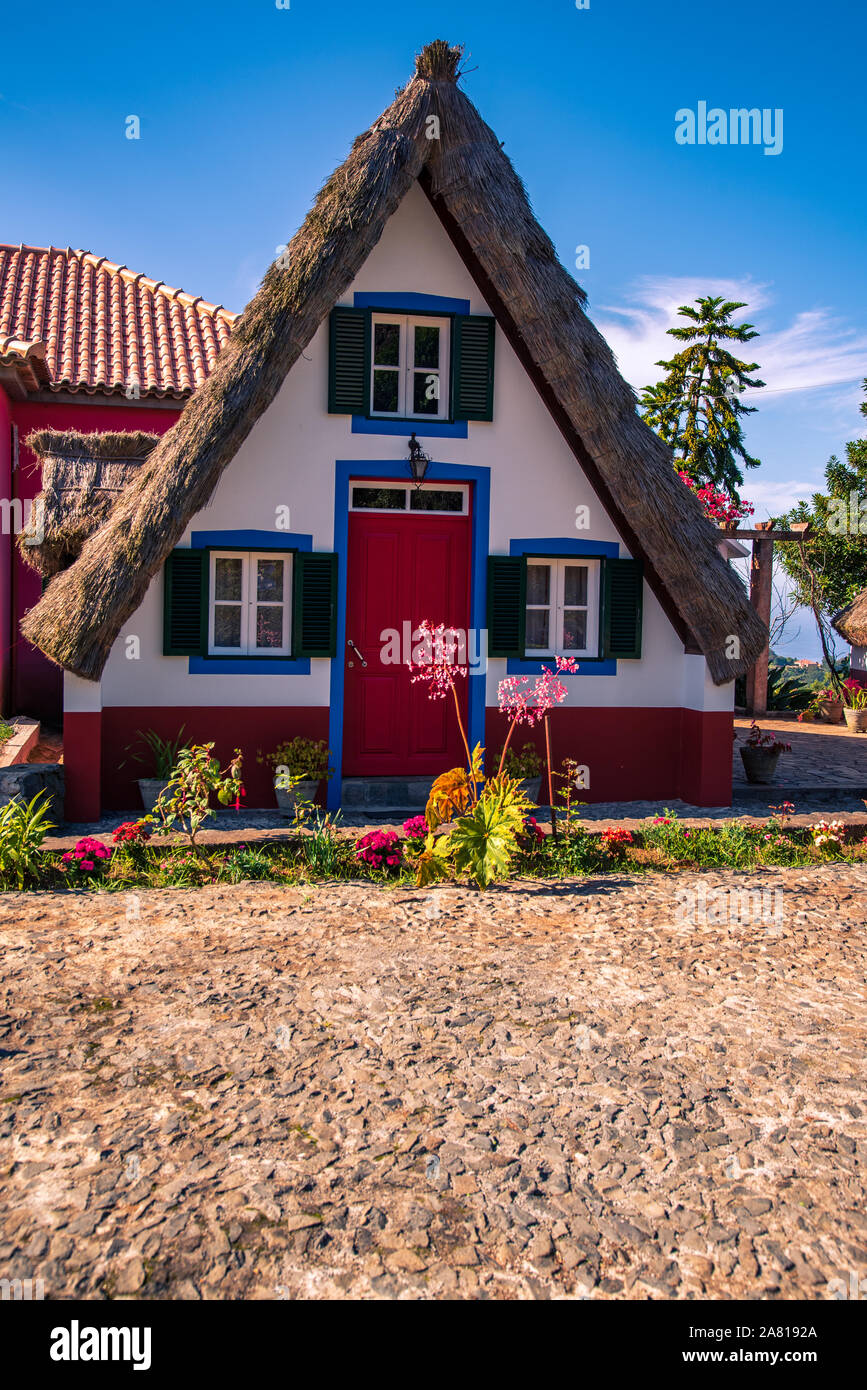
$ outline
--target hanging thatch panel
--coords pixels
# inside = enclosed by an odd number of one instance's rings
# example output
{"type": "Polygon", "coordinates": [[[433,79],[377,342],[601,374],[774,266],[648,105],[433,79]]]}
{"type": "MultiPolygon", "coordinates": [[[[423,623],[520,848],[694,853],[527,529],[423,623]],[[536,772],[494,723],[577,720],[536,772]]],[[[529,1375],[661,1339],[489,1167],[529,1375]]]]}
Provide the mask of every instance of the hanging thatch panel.
{"type": "Polygon", "coordinates": [[[25,441],[41,461],[42,489],[35,499],[30,524],[18,539],[20,553],[28,565],[47,579],[69,566],[77,558],[86,539],[104,524],[123,491],[137,481],[144,461],[158,441],[159,435],[142,432],[110,432],[82,434],[76,431],[43,429],[31,432],[25,441]]]}

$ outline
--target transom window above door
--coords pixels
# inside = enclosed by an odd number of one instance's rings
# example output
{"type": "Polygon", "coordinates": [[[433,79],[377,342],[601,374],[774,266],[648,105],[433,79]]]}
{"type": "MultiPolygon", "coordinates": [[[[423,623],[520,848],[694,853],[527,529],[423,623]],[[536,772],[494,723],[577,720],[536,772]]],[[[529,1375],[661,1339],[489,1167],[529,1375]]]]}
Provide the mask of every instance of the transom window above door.
{"type": "Polygon", "coordinates": [[[208,653],[215,655],[275,656],[288,654],[291,650],[290,609],[292,555],[288,553],[221,551],[210,552],[208,632],[208,653]]]}
{"type": "Polygon", "coordinates": [[[561,559],[528,557],[526,569],[526,607],[525,650],[527,655],[552,656],[556,654],[589,657],[598,655],[599,639],[599,561],[594,559],[561,559]]]}
{"type": "Polygon", "coordinates": [[[371,317],[371,416],[413,419],[447,419],[449,414],[450,319],[374,313],[371,317]]]}

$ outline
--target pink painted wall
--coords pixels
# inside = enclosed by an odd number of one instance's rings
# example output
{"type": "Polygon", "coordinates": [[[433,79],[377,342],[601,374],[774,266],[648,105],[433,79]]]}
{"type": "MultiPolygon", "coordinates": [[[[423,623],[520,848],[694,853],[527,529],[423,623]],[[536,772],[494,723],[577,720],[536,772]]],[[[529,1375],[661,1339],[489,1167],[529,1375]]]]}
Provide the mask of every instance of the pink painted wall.
{"type": "MultiPolygon", "coordinates": [[[[0,529],[0,715],[10,713],[11,678],[12,618],[12,551],[13,539],[10,526],[10,534],[3,534],[0,529]]],[[[4,389],[0,385],[0,498],[12,500],[11,456],[11,427],[12,419],[10,403],[4,389]]]]}
{"type": "MultiPolygon", "coordinates": [[[[19,467],[14,477],[15,495],[25,502],[34,498],[41,488],[41,471],[32,452],[24,444],[28,433],[38,428],[74,429],[83,432],[139,429],[161,434],[173,424],[180,410],[180,403],[174,403],[168,408],[151,408],[119,399],[116,405],[95,405],[86,395],[49,402],[29,401],[11,402],[12,418],[19,430],[19,467]]],[[[11,712],[26,713],[58,728],[62,719],[62,672],[36,649],[18,635],[19,624],[25,613],[38,602],[41,595],[41,578],[21,560],[16,549],[11,559],[7,556],[0,563],[0,576],[5,587],[11,568],[12,590],[12,667],[10,696],[11,712]]],[[[11,495],[0,488],[0,496],[11,495]]]]}

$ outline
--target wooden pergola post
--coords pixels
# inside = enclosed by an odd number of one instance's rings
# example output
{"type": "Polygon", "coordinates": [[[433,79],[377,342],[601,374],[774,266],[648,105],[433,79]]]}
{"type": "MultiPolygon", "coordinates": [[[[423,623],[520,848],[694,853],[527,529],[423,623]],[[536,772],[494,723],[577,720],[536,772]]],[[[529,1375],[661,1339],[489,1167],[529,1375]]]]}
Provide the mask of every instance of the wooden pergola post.
{"type": "MultiPolygon", "coordinates": [[[[773,521],[758,522],[753,530],[726,530],[727,537],[737,540],[751,540],[753,544],[750,572],[750,601],[764,625],[770,629],[773,586],[774,541],[804,541],[809,532],[809,523],[794,523],[791,529],[784,531],[773,531],[773,521]]],[[[770,648],[768,644],[746,677],[746,711],[755,718],[766,715],[770,648]]]]}
{"type": "MultiPolygon", "coordinates": [[[[769,628],[772,602],[774,538],[762,536],[753,540],[750,574],[750,601],[762,622],[769,628]]],[[[755,719],[767,713],[767,693],[770,649],[769,642],[746,677],[746,700],[747,710],[755,719]]],[[[757,532],[771,532],[772,525],[770,521],[756,524],[757,532]]]]}

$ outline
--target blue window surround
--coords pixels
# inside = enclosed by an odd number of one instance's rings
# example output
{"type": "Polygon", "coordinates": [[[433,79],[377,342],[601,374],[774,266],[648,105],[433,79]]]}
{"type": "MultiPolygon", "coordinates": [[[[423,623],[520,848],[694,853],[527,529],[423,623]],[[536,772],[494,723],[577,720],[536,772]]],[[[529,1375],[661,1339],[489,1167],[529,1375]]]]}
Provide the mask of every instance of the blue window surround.
{"type": "MultiPolygon", "coordinates": [[[[510,556],[530,555],[542,557],[549,556],[602,557],[619,558],[619,547],[618,542],[601,542],[568,538],[524,538],[510,541],[510,556]]],[[[597,676],[617,675],[617,659],[588,658],[578,658],[578,675],[597,676]]],[[[540,657],[533,659],[508,658],[507,665],[507,674],[539,674],[540,663],[553,659],[540,657]]]]}
{"type": "MultiPolygon", "coordinates": [[[[192,532],[191,549],[242,549],[254,551],[281,550],[312,551],[312,535],[278,531],[242,530],[192,532]]],[[[285,658],[215,657],[189,656],[188,674],[271,675],[310,675],[310,658],[285,658]]]]}
{"type": "MultiPolygon", "coordinates": [[[[425,312],[443,315],[456,314],[469,315],[471,306],[469,300],[406,292],[379,293],[357,292],[353,296],[354,307],[398,311],[404,313],[425,312]]],[[[351,418],[351,433],[360,435],[407,436],[414,428],[418,438],[468,438],[468,425],[466,421],[449,422],[401,421],[372,418],[356,415],[351,418]]]]}
{"type": "MultiPolygon", "coordinates": [[[[391,461],[337,460],[335,471],[335,503],[334,548],[338,555],[337,657],[332,660],[330,697],[329,744],[334,775],[328,784],[328,808],[338,810],[341,801],[344,710],[344,656],[346,640],[346,601],[350,478],[395,479],[406,483],[408,475],[407,463],[391,461]]],[[[475,483],[471,519],[472,532],[470,626],[480,632],[486,628],[487,559],[489,539],[490,469],[431,462],[426,473],[426,481],[475,483]]],[[[468,675],[468,734],[471,747],[484,742],[486,674],[468,675]]]]}

